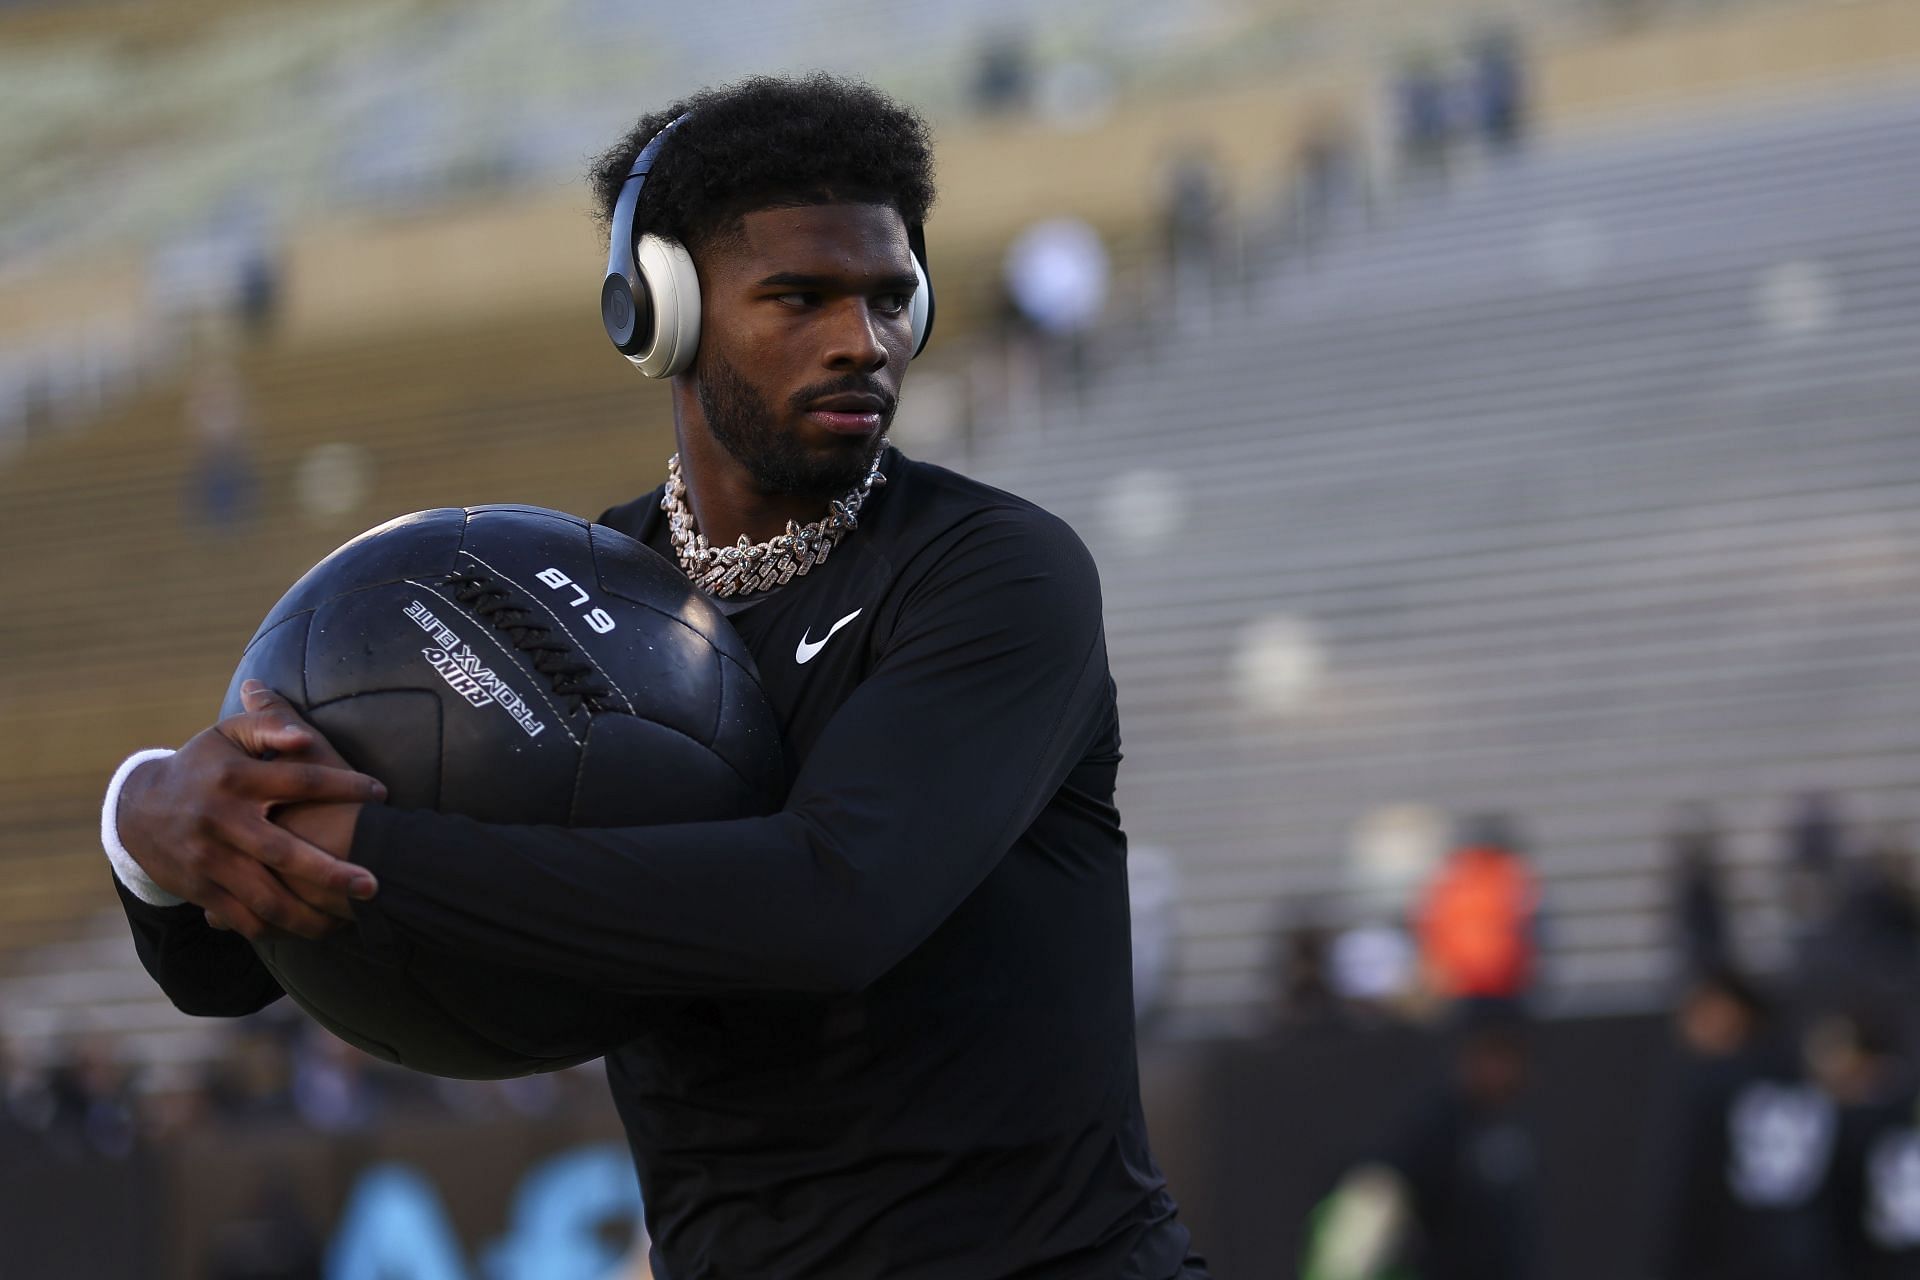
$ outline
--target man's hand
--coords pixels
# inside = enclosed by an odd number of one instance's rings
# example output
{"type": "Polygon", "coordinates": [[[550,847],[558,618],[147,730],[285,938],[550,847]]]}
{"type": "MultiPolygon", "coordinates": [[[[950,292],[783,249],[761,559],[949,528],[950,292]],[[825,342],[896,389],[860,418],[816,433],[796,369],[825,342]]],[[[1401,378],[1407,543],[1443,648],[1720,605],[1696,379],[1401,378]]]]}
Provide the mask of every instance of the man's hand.
{"type": "MultiPolygon", "coordinates": [[[[361,804],[307,802],[284,805],[271,813],[273,823],[337,859],[346,859],[350,853],[361,804]]],[[[311,745],[305,749],[279,752],[275,759],[351,772],[351,767],[326,738],[311,726],[281,695],[251,680],[242,688],[245,705],[249,712],[280,714],[289,725],[310,735],[311,745]]],[[[282,882],[312,908],[340,920],[352,920],[350,893],[336,886],[288,876],[282,882]]],[[[361,870],[358,874],[371,884],[371,874],[361,870]]],[[[216,927],[227,927],[218,918],[209,918],[216,927]]],[[[371,898],[372,888],[364,895],[351,895],[371,898]]]]}
{"type": "Polygon", "coordinates": [[[336,752],[277,695],[250,680],[243,691],[248,709],[191,739],[175,756],[145,764],[131,774],[121,794],[117,819],[121,840],[145,872],[162,888],[201,906],[215,925],[234,929],[252,940],[281,930],[307,939],[327,936],[352,916],[349,899],[369,900],[377,890],[372,874],[345,859],[360,804],[383,801],[386,788],[375,779],[348,770],[336,752]],[[299,835],[271,821],[276,811],[294,805],[314,806],[292,814],[299,835]]]}

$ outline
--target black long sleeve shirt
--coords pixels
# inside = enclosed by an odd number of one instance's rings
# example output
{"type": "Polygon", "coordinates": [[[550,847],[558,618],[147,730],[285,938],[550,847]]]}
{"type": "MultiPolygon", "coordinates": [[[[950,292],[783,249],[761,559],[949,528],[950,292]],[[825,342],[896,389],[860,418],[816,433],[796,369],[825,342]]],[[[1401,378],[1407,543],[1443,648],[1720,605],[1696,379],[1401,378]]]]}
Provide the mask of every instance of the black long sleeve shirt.
{"type": "MultiPolygon", "coordinates": [[[[773,1276],[1150,1280],[1201,1273],[1147,1144],[1138,1094],[1131,1000],[1124,836],[1112,798],[1121,749],[1094,565],[1069,527],[1029,503],[894,452],[886,460],[887,483],[825,565],[734,614],[783,728],[796,776],[782,811],[761,819],[616,829],[490,826],[443,813],[366,808],[352,853],[381,879],[380,896],[355,909],[364,942],[403,965],[418,951],[477,956],[591,984],[633,1004],[640,1034],[608,1057],[609,1077],[640,1172],[662,1280],[773,1276]]],[[[129,902],[143,959],[184,1008],[228,1014],[270,997],[248,950],[209,936],[194,912],[129,902]]],[[[602,515],[602,522],[668,552],[658,492],[602,515]]]]}
{"type": "Polygon", "coordinates": [[[1876,1099],[1848,1106],[1841,1113],[1828,1201],[1838,1261],[1834,1280],[1909,1280],[1920,1275],[1920,1093],[1911,1079],[1891,1081],[1876,1099]]]}
{"type": "Polygon", "coordinates": [[[1803,1077],[1791,1045],[1768,1040],[1726,1056],[1691,1058],[1685,1065],[1666,1115],[1658,1125],[1660,1166],[1654,1187],[1652,1274],[1662,1280],[1830,1280],[1835,1274],[1824,1196],[1834,1137],[1832,1105],[1803,1077]]]}

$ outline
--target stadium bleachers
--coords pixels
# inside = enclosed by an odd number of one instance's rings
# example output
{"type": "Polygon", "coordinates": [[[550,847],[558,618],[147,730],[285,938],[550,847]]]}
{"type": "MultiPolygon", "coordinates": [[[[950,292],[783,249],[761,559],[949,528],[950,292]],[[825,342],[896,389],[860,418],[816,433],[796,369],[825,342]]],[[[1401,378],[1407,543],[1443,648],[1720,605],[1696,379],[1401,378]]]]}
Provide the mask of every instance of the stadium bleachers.
{"type": "Polygon", "coordinates": [[[1756,960],[1778,962],[1782,940],[1772,865],[1787,798],[1804,787],[1834,789],[1863,820],[1911,815],[1919,781],[1920,375],[1911,358],[1920,334],[1920,98],[1910,84],[1828,102],[1803,99],[1632,135],[1575,137],[1402,203],[1385,227],[1349,236],[1312,260],[1270,263],[1244,312],[1233,305],[1150,360],[1116,363],[1083,406],[1060,403],[978,447],[976,472],[1049,506],[1080,527],[1101,562],[1129,762],[1120,803],[1135,838],[1173,851],[1184,878],[1175,1014],[1191,1030],[1249,1026],[1264,1000],[1276,903],[1315,904],[1336,923],[1362,913],[1349,857],[1356,825],[1389,803],[1515,812],[1532,832],[1547,885],[1550,992],[1561,1008],[1641,1007],[1658,998],[1670,961],[1659,834],[1675,801],[1711,799],[1729,821],[1741,938],[1756,960]],[[1265,704],[1234,675],[1251,624],[1277,612],[1325,666],[1293,706],[1265,704]],[[1111,492],[1144,473],[1187,514],[1164,538],[1142,538],[1111,520],[1111,492]]]}
{"type": "MultiPolygon", "coordinates": [[[[1920,182],[1920,95],[1896,86],[1616,133],[1574,134],[1397,204],[1379,226],[1347,230],[1311,256],[1257,261],[1249,295],[1224,300],[1210,324],[1110,363],[1081,407],[1051,402],[1037,421],[983,425],[962,465],[1057,510],[1080,528],[1101,561],[1129,758],[1121,804],[1137,841],[1169,848],[1183,875],[1174,1026],[1197,1032],[1248,1026],[1260,1002],[1276,899],[1323,902],[1336,920],[1360,910],[1346,863],[1355,825],[1388,803],[1514,810],[1531,828],[1548,881],[1552,990],[1567,1008],[1644,1004],[1667,969],[1658,827],[1674,800],[1714,799],[1730,820],[1744,941],[1760,959],[1778,955],[1772,833],[1791,791],[1829,786],[1869,817],[1907,813],[1915,768],[1914,646],[1920,376],[1908,356],[1920,331],[1920,233],[1904,215],[1920,182]],[[1291,707],[1267,708],[1234,677],[1251,624],[1279,614],[1324,657],[1324,673],[1291,707]],[[1115,483],[1145,473],[1189,513],[1175,534],[1142,542],[1105,518],[1115,483]]],[[[669,447],[662,398],[639,396],[585,314],[244,356],[260,500],[251,525],[229,536],[185,520],[193,461],[179,390],[149,393],[84,429],[37,441],[0,474],[9,606],[0,637],[0,860],[11,885],[0,906],[0,1018],[23,1042],[75,1028],[135,1034],[145,1056],[190,1057],[202,1043],[130,966],[92,831],[100,781],[128,747],[179,740],[204,724],[250,627],[303,567],[374,518],[420,506],[513,499],[591,512],[650,484],[669,447]],[[302,459],[325,443],[357,445],[372,464],[372,492],[354,512],[316,518],[293,497],[302,459]]]]}
{"type": "Polygon", "coordinates": [[[1072,59],[1098,66],[1101,85],[1150,63],[1165,68],[1220,61],[1249,32],[1286,33],[1339,9],[1320,0],[1282,0],[1191,10],[1113,0],[1050,7],[998,0],[891,5],[883,15],[867,0],[804,4],[733,0],[689,8],[665,24],[652,11],[593,0],[501,0],[452,6],[441,0],[364,0],[280,6],[270,14],[226,0],[175,0],[167,5],[109,5],[105,11],[0,12],[0,156],[13,178],[0,196],[0,243],[12,258],[162,242],[232,218],[270,228],[355,211],[402,208],[566,182],[630,120],[636,86],[655,101],[752,72],[822,69],[860,75],[946,115],[963,113],[981,40],[994,31],[1023,34],[1039,68],[1072,59]],[[138,109],[101,111],[103,101],[138,109]]]}

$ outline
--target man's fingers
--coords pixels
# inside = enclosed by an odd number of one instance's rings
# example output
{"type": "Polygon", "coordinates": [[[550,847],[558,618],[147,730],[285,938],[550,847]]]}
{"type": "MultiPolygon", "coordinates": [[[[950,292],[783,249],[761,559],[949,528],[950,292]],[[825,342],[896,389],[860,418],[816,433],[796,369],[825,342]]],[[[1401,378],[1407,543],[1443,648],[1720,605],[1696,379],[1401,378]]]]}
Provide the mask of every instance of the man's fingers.
{"type": "Polygon", "coordinates": [[[215,928],[239,933],[251,940],[265,936],[269,931],[264,923],[230,894],[220,888],[209,886],[202,893],[204,911],[208,923],[215,928]]]}
{"type": "Polygon", "coordinates": [[[309,906],[258,863],[239,870],[229,888],[231,895],[254,917],[269,927],[309,939],[324,938],[339,926],[335,920],[309,906]]]}
{"type": "Polygon", "coordinates": [[[307,803],[379,803],[385,800],[388,790],[379,780],[362,773],[315,764],[291,764],[283,766],[291,771],[290,781],[299,788],[299,801],[307,803]]]}
{"type": "Polygon", "coordinates": [[[314,803],[334,803],[359,804],[384,802],[387,794],[384,784],[366,774],[320,765],[281,761],[252,761],[234,763],[235,789],[273,804],[314,803]]]}
{"type": "Polygon", "coordinates": [[[372,874],[358,864],[332,856],[271,822],[263,820],[248,830],[251,856],[283,878],[302,880],[326,890],[365,900],[374,896],[378,886],[372,874]]]}
{"type": "Polygon", "coordinates": [[[286,698],[257,680],[249,679],[243,683],[242,692],[243,706],[247,712],[257,714],[298,726],[305,726],[304,717],[286,698]]]}
{"type": "Polygon", "coordinates": [[[261,758],[270,758],[274,755],[298,755],[311,749],[316,744],[316,736],[311,729],[292,723],[268,723],[250,727],[243,745],[249,754],[261,758]]]}
{"type": "MultiPolygon", "coordinates": [[[[284,697],[257,680],[249,679],[242,684],[243,705],[248,713],[246,730],[257,742],[277,753],[296,754],[323,741],[302,716],[284,697]]],[[[262,757],[266,751],[256,750],[250,753],[262,757]]]]}
{"type": "Polygon", "coordinates": [[[317,736],[314,730],[283,703],[279,707],[261,710],[250,710],[224,720],[218,725],[219,732],[247,755],[258,757],[269,753],[296,754],[316,746],[317,736]]]}
{"type": "Polygon", "coordinates": [[[282,879],[281,883],[293,894],[313,909],[345,924],[356,923],[354,900],[344,894],[320,889],[307,882],[296,879],[282,879]]]}

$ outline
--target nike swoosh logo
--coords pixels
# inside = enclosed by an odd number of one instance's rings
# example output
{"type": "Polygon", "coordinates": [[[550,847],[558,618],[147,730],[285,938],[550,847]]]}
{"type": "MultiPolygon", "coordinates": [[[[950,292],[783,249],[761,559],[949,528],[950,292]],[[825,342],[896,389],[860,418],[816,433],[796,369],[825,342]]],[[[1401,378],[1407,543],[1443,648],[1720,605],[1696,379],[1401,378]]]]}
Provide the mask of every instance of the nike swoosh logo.
{"type": "Polygon", "coordinates": [[[804,665],[814,658],[835,633],[859,616],[863,609],[857,609],[833,624],[824,637],[818,642],[809,641],[810,627],[803,634],[803,638],[795,650],[795,660],[797,664],[804,665]]]}

